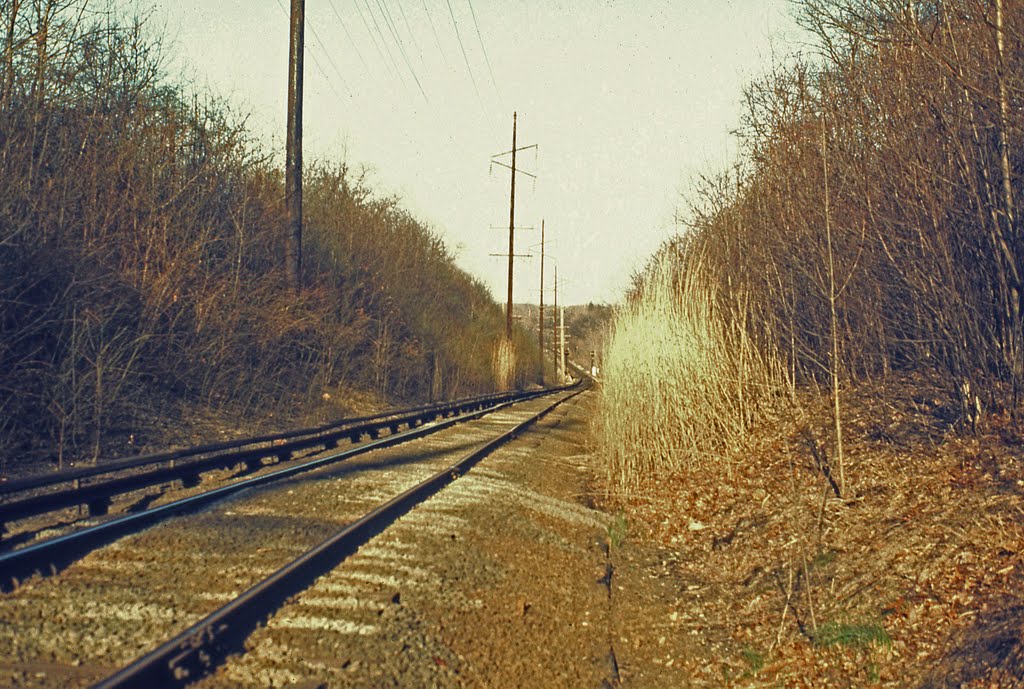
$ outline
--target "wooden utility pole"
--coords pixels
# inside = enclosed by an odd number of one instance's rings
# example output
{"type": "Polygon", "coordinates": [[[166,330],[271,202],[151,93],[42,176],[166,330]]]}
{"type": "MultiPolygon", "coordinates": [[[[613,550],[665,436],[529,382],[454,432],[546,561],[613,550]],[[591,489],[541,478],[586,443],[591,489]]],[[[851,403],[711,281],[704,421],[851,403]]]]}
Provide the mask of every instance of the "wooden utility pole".
{"type": "Polygon", "coordinates": [[[305,0],[291,0],[287,118],[285,193],[285,202],[288,219],[285,254],[286,272],[289,282],[296,291],[301,290],[302,238],[302,126],[304,31],[304,12],[305,0]]]}
{"type": "Polygon", "coordinates": [[[545,251],[545,222],[542,218],[541,250],[540,273],[539,327],[538,329],[539,343],[539,383],[544,386],[544,273],[545,251]]]}
{"type": "Polygon", "coordinates": [[[515,251],[514,235],[515,231],[515,200],[516,178],[518,173],[524,174],[535,179],[536,175],[517,169],[516,158],[517,152],[537,147],[535,144],[518,149],[516,143],[517,137],[517,113],[513,113],[512,150],[492,156],[491,164],[511,169],[510,213],[509,230],[507,295],[506,318],[506,339],[511,342],[513,318],[512,312],[513,298],[513,282],[515,251]],[[497,159],[511,153],[511,166],[497,159]]]}
{"type": "Polygon", "coordinates": [[[554,286],[553,323],[553,331],[552,344],[554,355],[554,363],[556,379],[560,385],[561,382],[561,373],[559,366],[560,357],[557,351],[558,341],[558,301],[557,297],[558,291],[558,286],[557,263],[554,269],[554,286]]]}
{"type": "Polygon", "coordinates": [[[508,262],[507,295],[506,328],[506,339],[511,342],[513,318],[512,310],[513,304],[513,276],[514,254],[514,235],[516,164],[516,134],[517,112],[513,114],[513,126],[511,158],[511,181],[510,204],[509,239],[508,262]]]}
{"type": "Polygon", "coordinates": [[[560,376],[561,380],[565,380],[566,374],[565,337],[564,311],[564,306],[557,312],[560,318],[559,329],[558,351],[560,376]]]}

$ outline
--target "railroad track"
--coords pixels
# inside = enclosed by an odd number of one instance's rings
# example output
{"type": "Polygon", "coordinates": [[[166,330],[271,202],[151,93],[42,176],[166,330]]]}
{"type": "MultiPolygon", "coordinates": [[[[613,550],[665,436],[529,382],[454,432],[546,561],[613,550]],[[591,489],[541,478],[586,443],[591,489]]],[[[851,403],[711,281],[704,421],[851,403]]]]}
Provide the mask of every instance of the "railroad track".
{"type": "MultiPolygon", "coordinates": [[[[291,597],[304,590],[401,515],[451,482],[498,446],[514,438],[551,409],[581,390],[565,390],[495,410],[473,422],[441,428],[429,436],[389,445],[383,437],[374,452],[306,469],[302,478],[280,477],[272,483],[252,484],[208,504],[200,511],[181,515],[89,553],[49,579],[31,579],[0,600],[0,678],[0,682],[22,687],[84,686],[101,679],[97,687],[180,686],[197,681],[229,654],[240,652],[249,633],[291,597]]],[[[386,576],[417,576],[396,566],[386,576]]]]}
{"type": "Polygon", "coordinates": [[[513,401],[527,399],[540,393],[532,391],[489,394],[406,409],[388,411],[377,415],[345,419],[321,426],[198,446],[174,451],[112,461],[0,483],[0,536],[12,522],[71,507],[84,506],[92,516],[106,514],[116,496],[178,480],[187,487],[199,483],[205,473],[242,466],[253,472],[268,462],[287,461],[312,448],[334,449],[345,439],[357,444],[365,437],[376,439],[382,434],[397,434],[403,426],[411,429],[431,421],[456,416],[513,401]]]}
{"type": "Polygon", "coordinates": [[[0,545],[0,591],[11,589],[26,576],[54,573],[90,550],[160,520],[195,509],[237,491],[284,478],[366,452],[418,438],[515,402],[534,398],[545,391],[530,391],[486,395],[337,422],[324,426],[115,461],[0,484],[0,535],[10,532],[0,545]],[[344,439],[356,446],[347,451],[333,452],[344,439]],[[26,542],[30,545],[6,554],[26,542]],[[128,515],[109,519],[112,514],[128,515]],[[324,453],[314,454],[319,446],[324,453]]]}

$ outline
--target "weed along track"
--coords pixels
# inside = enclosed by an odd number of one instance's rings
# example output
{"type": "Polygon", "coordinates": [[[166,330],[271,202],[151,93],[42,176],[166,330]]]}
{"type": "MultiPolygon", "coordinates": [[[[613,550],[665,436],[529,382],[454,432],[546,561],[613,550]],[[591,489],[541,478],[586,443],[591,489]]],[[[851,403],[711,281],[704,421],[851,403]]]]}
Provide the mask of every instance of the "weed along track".
{"type": "MultiPolygon", "coordinates": [[[[322,640],[339,635],[351,640],[375,635],[384,621],[403,620],[402,590],[421,585],[437,585],[429,568],[408,559],[418,534],[457,543],[465,521],[458,508],[467,498],[480,501],[502,488],[483,466],[479,479],[458,482],[429,502],[424,501],[579,391],[565,391],[499,410],[477,420],[266,486],[253,486],[191,514],[176,517],[92,551],[54,576],[29,579],[0,600],[0,684],[29,687],[168,685],[197,682],[228,654],[242,651],[248,634],[277,610],[260,634],[307,640],[296,657],[306,674],[321,666],[352,673],[359,659],[334,667],[323,658],[322,640]],[[359,594],[360,587],[371,587],[382,595],[376,599],[359,594]],[[397,519],[398,538],[388,532],[369,542],[397,519]],[[367,542],[351,560],[336,566],[367,542]],[[455,490],[466,483],[468,493],[455,490]]],[[[303,673],[284,664],[276,671],[273,643],[233,661],[209,682],[226,673],[225,687],[249,677],[251,686],[266,686],[303,673]]],[[[417,635],[417,620],[405,619],[404,643],[433,655],[435,669],[457,666],[435,638],[417,635]]],[[[578,514],[535,496],[534,508],[595,524],[600,520],[579,507],[578,514]]],[[[505,449],[521,464],[533,433],[505,449]]],[[[463,603],[474,600],[472,591],[452,592],[463,603]]]]}

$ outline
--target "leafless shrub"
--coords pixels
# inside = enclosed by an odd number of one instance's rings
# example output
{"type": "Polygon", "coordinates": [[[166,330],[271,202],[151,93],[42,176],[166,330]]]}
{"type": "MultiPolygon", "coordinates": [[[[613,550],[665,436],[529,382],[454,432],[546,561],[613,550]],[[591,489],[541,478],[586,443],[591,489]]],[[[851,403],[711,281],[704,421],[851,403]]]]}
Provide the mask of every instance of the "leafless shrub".
{"type": "MultiPolygon", "coordinates": [[[[960,409],[955,425],[967,431],[984,422],[988,411],[1018,413],[1024,384],[1023,316],[1024,238],[1018,211],[1024,162],[1024,123],[1017,115],[1024,107],[1024,4],[1018,0],[915,2],[888,0],[804,0],[796,5],[802,22],[816,35],[818,53],[781,62],[745,89],[745,118],[739,134],[744,160],[726,174],[702,180],[687,232],[670,246],[698,247],[720,308],[744,316],[736,322],[764,356],[784,361],[788,385],[826,385],[833,396],[837,455],[841,446],[842,389],[865,380],[883,380],[894,371],[940,371],[953,407],[960,409]]],[[[650,275],[640,274],[634,292],[642,296],[650,275]]]]}
{"type": "Polygon", "coordinates": [[[489,355],[501,329],[501,312],[483,286],[459,270],[438,236],[403,210],[397,199],[374,195],[364,174],[353,176],[345,166],[314,162],[306,168],[308,262],[301,295],[286,289],[281,262],[283,184],[280,174],[226,103],[173,85],[162,75],[159,39],[149,35],[144,19],[124,20],[113,11],[99,12],[86,0],[0,0],[0,399],[5,399],[1,451],[30,450],[59,460],[105,455],[104,437],[135,422],[139,402],[166,399],[253,414],[318,400],[327,389],[371,389],[395,399],[425,399],[432,394],[448,396],[494,388],[489,355]]]}

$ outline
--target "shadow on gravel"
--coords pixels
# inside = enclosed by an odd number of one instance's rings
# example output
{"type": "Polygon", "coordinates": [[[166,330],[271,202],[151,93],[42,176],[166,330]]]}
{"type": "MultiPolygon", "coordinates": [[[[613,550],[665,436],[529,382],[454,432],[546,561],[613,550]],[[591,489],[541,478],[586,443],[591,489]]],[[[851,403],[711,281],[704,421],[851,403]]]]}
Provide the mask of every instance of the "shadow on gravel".
{"type": "MultiPolygon", "coordinates": [[[[463,443],[424,453],[420,452],[390,459],[373,461],[358,457],[340,461],[337,465],[328,466],[287,480],[314,481],[334,480],[363,472],[369,472],[398,467],[432,460],[448,454],[457,454],[452,463],[479,445],[481,441],[468,441],[463,443]]],[[[53,524],[49,524],[40,529],[21,532],[5,537],[0,548],[0,554],[15,550],[20,546],[33,542],[44,532],[73,526],[81,520],[73,519],[53,524]]],[[[142,512],[149,508],[151,503],[162,497],[166,491],[162,490],[143,496],[123,509],[119,510],[118,514],[132,514],[142,512]]],[[[258,489],[263,490],[273,490],[282,483],[272,483],[258,489]]],[[[244,471],[233,475],[232,479],[252,471],[244,471]]],[[[229,500],[238,496],[230,496],[229,500]]]]}
{"type": "Polygon", "coordinates": [[[919,685],[919,689],[955,689],[983,678],[995,680],[994,686],[1023,686],[1024,676],[1024,607],[1018,599],[1006,601],[997,611],[981,615],[972,624],[952,633],[946,649],[941,658],[919,685]]]}
{"type": "Polygon", "coordinates": [[[576,417],[564,417],[559,419],[552,425],[562,432],[578,432],[584,434],[589,433],[589,419],[576,417]]]}
{"type": "MultiPolygon", "coordinates": [[[[483,441],[475,440],[452,445],[427,452],[417,451],[403,456],[382,460],[363,460],[358,457],[340,462],[335,466],[329,466],[291,480],[316,481],[332,480],[363,472],[371,472],[429,461],[448,455],[455,455],[450,462],[453,464],[474,449],[481,445],[483,441]]],[[[275,484],[271,484],[268,488],[273,488],[275,484]]]]}
{"type": "MultiPolygon", "coordinates": [[[[0,547],[0,554],[16,549],[17,547],[34,540],[44,529],[21,532],[12,536],[5,536],[0,547]]],[[[47,525],[46,530],[65,527],[75,522],[70,521],[66,521],[51,525],[47,525]]]]}

